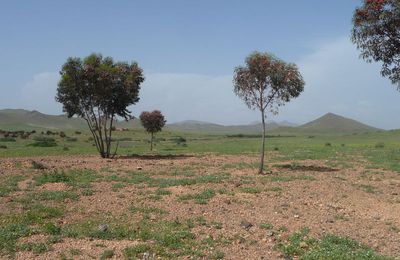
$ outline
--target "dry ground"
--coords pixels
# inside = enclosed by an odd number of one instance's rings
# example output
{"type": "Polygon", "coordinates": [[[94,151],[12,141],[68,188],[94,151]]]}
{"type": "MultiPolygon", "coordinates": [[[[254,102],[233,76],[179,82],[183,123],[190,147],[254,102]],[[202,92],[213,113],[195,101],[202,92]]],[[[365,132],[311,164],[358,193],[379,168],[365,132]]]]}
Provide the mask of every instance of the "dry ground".
{"type": "MultiPolygon", "coordinates": [[[[289,235],[305,227],[310,229],[309,237],[318,237],[327,233],[350,238],[367,245],[379,253],[393,257],[400,257],[400,174],[381,170],[364,169],[363,165],[350,168],[328,168],[323,161],[280,162],[278,166],[271,164],[267,166],[273,172],[264,176],[256,175],[255,164],[258,158],[250,156],[209,156],[166,157],[137,157],[112,160],[101,159],[95,156],[75,157],[10,158],[0,159],[1,176],[20,175],[24,177],[18,182],[17,189],[0,198],[0,209],[3,214],[24,211],[20,201],[24,196],[45,191],[70,191],[78,193],[78,199],[66,198],[55,202],[47,199],[43,204],[64,206],[63,215],[53,220],[62,230],[94,222],[97,229],[97,222],[107,224],[111,231],[120,221],[129,226],[145,218],[156,227],[161,220],[183,223],[188,220],[194,221],[189,231],[193,234],[194,246],[203,253],[198,258],[251,259],[282,259],[284,255],[275,247],[280,243],[284,243],[289,235]],[[90,183],[90,188],[72,186],[62,182],[48,182],[40,185],[35,182],[35,176],[61,169],[66,171],[73,169],[95,170],[99,177],[90,183]],[[186,183],[170,183],[174,179],[194,179],[203,176],[223,176],[216,179],[186,183]],[[136,174],[164,181],[132,181],[131,177],[136,174]],[[46,170],[32,169],[32,160],[42,163],[46,170]]],[[[62,233],[61,238],[46,249],[39,252],[21,247],[16,250],[15,259],[98,259],[110,249],[109,258],[120,259],[124,257],[124,249],[142,244],[152,245],[158,243],[152,239],[118,237],[109,239],[96,238],[84,232],[76,237],[62,233]]],[[[17,245],[48,241],[49,235],[39,232],[18,238],[17,245]]],[[[191,259],[190,254],[179,258],[191,259]]],[[[156,259],[158,253],[152,252],[156,259]]]]}

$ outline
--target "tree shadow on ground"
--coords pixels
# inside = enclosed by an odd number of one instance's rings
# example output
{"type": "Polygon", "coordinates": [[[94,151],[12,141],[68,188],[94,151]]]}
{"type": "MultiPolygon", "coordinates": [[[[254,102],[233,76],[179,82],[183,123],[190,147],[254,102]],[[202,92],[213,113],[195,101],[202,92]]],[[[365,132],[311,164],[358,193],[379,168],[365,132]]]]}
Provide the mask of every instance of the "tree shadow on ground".
{"type": "Polygon", "coordinates": [[[305,171],[324,172],[334,172],[339,170],[337,169],[324,166],[305,165],[289,164],[280,164],[282,165],[277,165],[274,167],[278,168],[285,169],[293,171],[305,171]]]}

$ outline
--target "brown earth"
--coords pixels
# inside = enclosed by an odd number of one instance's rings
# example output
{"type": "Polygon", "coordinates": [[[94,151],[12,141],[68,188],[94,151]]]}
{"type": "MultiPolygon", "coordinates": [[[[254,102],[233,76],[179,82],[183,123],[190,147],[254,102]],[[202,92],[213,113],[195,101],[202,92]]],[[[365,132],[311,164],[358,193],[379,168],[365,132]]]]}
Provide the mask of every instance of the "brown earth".
{"type": "MultiPolygon", "coordinates": [[[[172,176],[170,173],[186,171],[199,175],[230,173],[229,177],[220,183],[166,187],[172,194],[164,196],[159,200],[150,200],[148,195],[157,189],[142,184],[134,185],[129,184],[116,190],[112,188],[113,182],[100,181],[93,183],[93,195],[80,197],[77,201],[68,200],[64,202],[66,213],[58,222],[63,226],[99,214],[124,215],[132,206],[153,207],[165,210],[168,214],[152,216],[156,221],[160,218],[169,220],[190,218],[202,216],[208,224],[195,226],[192,231],[199,241],[208,237],[224,237],[231,242],[217,246],[218,250],[223,251],[226,259],[282,259],[282,254],[273,248],[280,241],[284,241],[292,233],[303,227],[310,227],[310,236],[318,237],[326,233],[352,238],[369,246],[379,253],[394,257],[400,257],[400,174],[382,170],[365,170],[362,164],[351,168],[337,169],[329,168],[321,161],[301,161],[299,167],[285,167],[292,162],[280,162],[280,167],[274,167],[273,163],[267,165],[273,172],[265,176],[256,175],[256,168],[251,166],[257,161],[257,157],[245,156],[221,156],[209,155],[204,156],[170,157],[146,157],[120,158],[113,160],[100,159],[96,156],[23,158],[8,158],[0,159],[0,164],[3,174],[25,174],[28,180],[21,181],[18,186],[21,190],[0,199],[0,207],[2,211],[7,209],[12,198],[23,193],[33,176],[43,171],[30,169],[30,162],[34,160],[44,164],[48,170],[77,168],[82,169],[93,169],[100,172],[105,176],[112,173],[123,173],[140,170],[158,177],[181,178],[183,176],[172,176]],[[226,191],[210,199],[207,204],[197,204],[192,200],[184,202],[177,200],[180,195],[200,192],[207,188],[226,191]],[[273,234],[258,226],[264,222],[273,225],[273,234]],[[241,221],[246,221],[254,225],[248,229],[241,227],[241,221]],[[247,193],[245,188],[259,188],[257,193],[247,193]],[[211,223],[219,223],[218,229],[211,223]],[[281,176],[287,179],[278,181],[281,176]],[[247,167],[240,166],[245,162],[247,167]]],[[[125,247],[135,245],[141,241],[115,241],[84,239],[63,238],[61,242],[54,244],[51,250],[39,255],[24,251],[17,253],[16,259],[57,259],[61,253],[73,249],[79,249],[81,254],[73,259],[98,258],[104,249],[115,249],[114,259],[122,259],[122,251],[125,247]],[[97,247],[99,243],[105,247],[97,247]]],[[[56,191],[69,189],[64,183],[54,183],[36,187],[35,190],[49,190],[56,191]]],[[[37,236],[24,238],[19,241],[45,239],[37,236]]],[[[210,247],[209,252],[216,250],[210,247]]]]}

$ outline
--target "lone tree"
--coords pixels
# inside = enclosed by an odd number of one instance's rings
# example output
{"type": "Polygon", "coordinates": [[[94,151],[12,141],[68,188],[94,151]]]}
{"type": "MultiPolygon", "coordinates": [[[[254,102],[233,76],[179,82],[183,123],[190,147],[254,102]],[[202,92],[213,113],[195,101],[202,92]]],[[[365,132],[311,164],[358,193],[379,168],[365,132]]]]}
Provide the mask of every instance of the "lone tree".
{"type": "Polygon", "coordinates": [[[233,82],[235,94],[243,100],[250,109],[261,111],[262,129],[262,143],[261,148],[259,174],[263,173],[264,165],[265,142],[266,124],[266,119],[268,111],[274,114],[278,114],[278,108],[288,102],[292,99],[300,95],[304,88],[304,81],[295,64],[290,63],[286,63],[272,55],[267,53],[254,52],[247,57],[245,61],[245,66],[240,66],[235,69],[233,82]]]}
{"type": "MultiPolygon", "coordinates": [[[[113,125],[118,115],[126,120],[131,119],[130,112],[127,107],[139,101],[139,96],[140,84],[145,80],[141,69],[136,62],[130,64],[125,62],[114,62],[111,57],[104,57],[100,54],[93,54],[83,59],[70,57],[62,67],[60,72],[61,76],[58,86],[56,100],[63,104],[63,111],[67,113],[68,117],[78,116],[85,119],[93,136],[96,147],[102,158],[107,158],[111,157],[111,146],[113,125]]],[[[116,148],[112,157],[116,154],[116,148]]]]}
{"type": "Polygon", "coordinates": [[[381,72],[382,76],[387,77],[391,80],[393,84],[397,84],[398,89],[400,90],[400,0],[364,0],[363,5],[355,10],[353,17],[353,21],[352,40],[361,51],[361,57],[368,62],[376,61],[382,63],[382,67],[381,72]]]}
{"type": "Polygon", "coordinates": [[[145,111],[140,114],[140,117],[141,123],[147,132],[151,134],[150,147],[151,152],[153,148],[153,146],[154,133],[161,131],[162,129],[165,125],[166,121],[164,117],[159,110],[155,110],[151,112],[149,112],[145,111]]]}

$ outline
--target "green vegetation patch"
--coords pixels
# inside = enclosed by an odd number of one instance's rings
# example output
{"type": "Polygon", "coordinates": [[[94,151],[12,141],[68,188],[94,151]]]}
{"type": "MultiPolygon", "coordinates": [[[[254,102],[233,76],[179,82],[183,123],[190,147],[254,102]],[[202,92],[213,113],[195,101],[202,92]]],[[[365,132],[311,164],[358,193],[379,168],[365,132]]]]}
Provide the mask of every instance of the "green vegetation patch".
{"type": "Polygon", "coordinates": [[[317,260],[321,259],[332,260],[340,259],[379,260],[389,260],[390,258],[378,255],[373,250],[368,247],[348,238],[344,238],[329,234],[325,235],[318,239],[310,238],[308,236],[309,230],[304,227],[301,231],[293,234],[288,238],[287,242],[278,244],[277,248],[284,254],[286,258],[290,258],[297,257],[302,260],[317,260]]]}
{"type": "Polygon", "coordinates": [[[33,180],[34,180],[37,185],[42,185],[46,183],[64,183],[70,186],[74,187],[83,188],[89,188],[91,183],[99,178],[99,176],[97,172],[93,170],[82,170],[72,169],[74,170],[62,171],[44,172],[38,175],[34,176],[33,180]]]}
{"type": "MultiPolygon", "coordinates": [[[[17,242],[19,238],[31,235],[36,233],[55,234],[59,233],[60,229],[51,222],[52,219],[60,217],[64,214],[61,208],[50,207],[39,204],[32,204],[27,207],[23,213],[16,212],[6,213],[0,213],[0,255],[6,255],[13,256],[18,249],[17,242]]],[[[38,248],[26,246],[26,250],[34,250],[39,252],[38,248]]]]}
{"type": "Polygon", "coordinates": [[[193,200],[198,204],[207,204],[211,198],[212,199],[216,194],[216,193],[214,189],[206,189],[202,191],[202,192],[194,194],[188,194],[182,195],[178,197],[178,200],[182,201],[193,200]]]}
{"type": "Polygon", "coordinates": [[[11,193],[11,192],[18,191],[18,182],[22,181],[25,178],[21,175],[9,175],[5,176],[0,176],[0,197],[6,196],[7,195],[11,193]]]}

